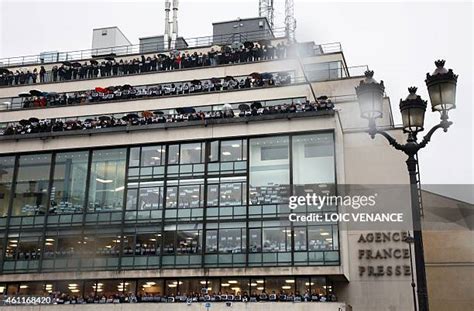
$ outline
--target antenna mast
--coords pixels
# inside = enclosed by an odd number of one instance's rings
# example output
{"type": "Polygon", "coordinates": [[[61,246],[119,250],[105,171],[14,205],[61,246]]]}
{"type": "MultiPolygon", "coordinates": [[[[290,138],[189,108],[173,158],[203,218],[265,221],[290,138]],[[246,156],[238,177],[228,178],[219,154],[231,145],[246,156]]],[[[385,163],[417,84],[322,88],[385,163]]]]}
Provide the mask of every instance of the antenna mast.
{"type": "Polygon", "coordinates": [[[286,35],[290,42],[294,42],[296,41],[295,34],[296,24],[296,20],[294,16],[294,1],[292,0],[285,0],[285,29],[286,35]]]}
{"type": "Polygon", "coordinates": [[[272,30],[274,27],[274,5],[273,7],[274,0],[259,0],[259,17],[266,17],[268,21],[271,28],[272,30]]]}

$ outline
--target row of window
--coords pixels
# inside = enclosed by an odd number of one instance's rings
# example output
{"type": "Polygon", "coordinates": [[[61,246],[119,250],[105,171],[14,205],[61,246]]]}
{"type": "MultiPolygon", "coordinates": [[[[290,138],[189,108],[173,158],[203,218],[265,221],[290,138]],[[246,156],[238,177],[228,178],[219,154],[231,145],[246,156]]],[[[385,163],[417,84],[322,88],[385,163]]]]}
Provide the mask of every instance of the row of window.
{"type": "Polygon", "coordinates": [[[303,224],[292,226],[286,221],[264,221],[245,223],[222,223],[167,225],[161,230],[140,227],[134,228],[124,228],[123,233],[120,228],[77,231],[47,231],[43,238],[42,233],[34,232],[9,233],[8,240],[0,239],[0,253],[5,246],[3,272],[53,271],[111,269],[134,269],[187,266],[199,267],[206,266],[258,266],[270,264],[283,265],[314,265],[337,264],[339,259],[338,225],[307,225],[303,224]]]}
{"type": "MultiPolygon", "coordinates": [[[[165,218],[174,218],[189,215],[193,219],[203,217],[203,207],[236,207],[230,213],[246,212],[245,206],[286,204],[291,191],[303,195],[309,192],[327,192],[335,182],[334,155],[334,142],[332,133],[300,135],[185,143],[177,144],[50,153],[0,157],[0,224],[5,226],[5,218],[11,209],[12,220],[10,224],[18,225],[19,221],[15,216],[39,216],[36,220],[40,225],[44,220],[44,215],[49,215],[56,225],[62,223],[57,215],[71,215],[72,222],[81,220],[81,214],[85,212],[87,219],[103,218],[96,213],[126,211],[125,220],[137,216],[127,211],[154,211],[166,209],[165,218]],[[192,212],[188,209],[198,209],[192,212]]],[[[144,216],[162,218],[161,211],[144,216]]],[[[120,213],[111,217],[120,222],[122,217],[120,213]]],[[[210,215],[220,211],[209,209],[210,215]]]]}
{"type": "Polygon", "coordinates": [[[289,295],[297,293],[301,295],[308,293],[320,296],[325,296],[333,293],[333,283],[325,276],[303,276],[299,277],[289,276],[281,277],[254,277],[196,278],[164,279],[121,279],[54,281],[29,282],[0,284],[0,294],[9,295],[41,296],[59,293],[83,298],[99,296],[125,295],[133,294],[139,297],[156,297],[201,294],[214,295],[218,294],[239,295],[247,295],[267,293],[285,294],[289,295]]]}

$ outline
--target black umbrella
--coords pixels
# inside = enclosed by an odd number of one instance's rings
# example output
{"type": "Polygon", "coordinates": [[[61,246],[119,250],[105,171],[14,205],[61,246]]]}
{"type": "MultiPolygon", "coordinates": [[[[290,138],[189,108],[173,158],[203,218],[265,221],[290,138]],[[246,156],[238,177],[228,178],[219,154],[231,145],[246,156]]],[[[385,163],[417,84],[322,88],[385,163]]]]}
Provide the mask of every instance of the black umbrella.
{"type": "Polygon", "coordinates": [[[100,116],[98,119],[102,121],[107,121],[111,119],[109,116],[100,116]]]}
{"type": "Polygon", "coordinates": [[[238,107],[238,109],[242,111],[246,111],[250,110],[250,109],[249,105],[245,104],[240,104],[238,107]]]}
{"type": "Polygon", "coordinates": [[[235,80],[234,77],[230,76],[227,76],[223,79],[226,81],[235,80]]]}
{"type": "Polygon", "coordinates": [[[317,100],[327,100],[328,98],[329,97],[324,95],[319,97],[318,96],[317,100]]]}
{"type": "Polygon", "coordinates": [[[92,59],[91,61],[90,59],[90,63],[93,64],[98,64],[97,60],[92,59]]]}
{"type": "Polygon", "coordinates": [[[153,112],[155,115],[162,115],[165,113],[163,111],[157,110],[153,112]]]}
{"type": "Polygon", "coordinates": [[[73,67],[82,67],[82,66],[79,62],[75,62],[71,64],[73,67]]]}
{"type": "Polygon", "coordinates": [[[32,95],[28,92],[21,92],[23,93],[19,93],[18,96],[19,97],[31,97],[32,95]]]}
{"type": "Polygon", "coordinates": [[[55,97],[59,94],[55,92],[49,92],[44,94],[48,97],[55,97]]]}
{"type": "Polygon", "coordinates": [[[273,74],[269,73],[262,73],[261,76],[262,79],[271,79],[273,76],[273,74]]]}
{"type": "Polygon", "coordinates": [[[184,107],[182,108],[176,108],[176,111],[181,114],[191,113],[195,113],[196,112],[194,108],[190,107],[184,107]]]}
{"type": "MultiPolygon", "coordinates": [[[[88,123],[92,123],[94,120],[95,119],[91,119],[89,118],[84,121],[84,122],[88,123]]],[[[72,121],[74,121],[73,119],[72,121]]]]}
{"type": "Polygon", "coordinates": [[[202,83],[200,80],[194,79],[196,80],[192,80],[191,83],[194,85],[198,85],[202,83]]]}
{"type": "Polygon", "coordinates": [[[249,48],[250,49],[254,47],[254,43],[249,41],[247,41],[243,43],[245,48],[249,48]]]}
{"type": "Polygon", "coordinates": [[[127,90],[132,88],[132,86],[128,84],[126,84],[122,86],[121,89],[123,90],[127,90]]]}
{"type": "Polygon", "coordinates": [[[262,108],[262,104],[259,102],[253,102],[251,106],[252,109],[258,109],[262,108]]]}
{"type": "Polygon", "coordinates": [[[115,57],[111,56],[108,56],[103,59],[110,61],[116,60],[115,59],[115,57]]]}
{"type": "Polygon", "coordinates": [[[214,77],[209,80],[213,83],[220,83],[221,82],[221,78],[216,78],[214,77]]]}
{"type": "Polygon", "coordinates": [[[129,119],[138,119],[139,117],[137,114],[133,113],[129,114],[128,114],[125,116],[129,119]]]}
{"type": "Polygon", "coordinates": [[[158,57],[165,58],[170,57],[168,55],[164,54],[158,54],[158,57]]]}
{"type": "Polygon", "coordinates": [[[254,72],[250,74],[251,77],[255,79],[261,79],[261,74],[257,72],[254,72]]]}
{"type": "Polygon", "coordinates": [[[44,96],[45,94],[45,93],[39,90],[33,89],[32,91],[31,89],[29,93],[33,96],[44,96]]]}
{"type": "Polygon", "coordinates": [[[39,121],[39,119],[34,117],[30,117],[32,118],[29,118],[29,122],[34,123],[38,123],[39,121]]]}
{"type": "Polygon", "coordinates": [[[6,68],[0,68],[0,74],[5,74],[3,73],[7,74],[11,72],[6,68]]]}
{"type": "Polygon", "coordinates": [[[67,66],[72,66],[71,62],[67,61],[65,61],[61,63],[64,65],[67,66]]]}
{"type": "Polygon", "coordinates": [[[31,121],[24,119],[23,119],[19,121],[19,124],[23,126],[25,126],[31,123],[29,122],[31,121]]]}

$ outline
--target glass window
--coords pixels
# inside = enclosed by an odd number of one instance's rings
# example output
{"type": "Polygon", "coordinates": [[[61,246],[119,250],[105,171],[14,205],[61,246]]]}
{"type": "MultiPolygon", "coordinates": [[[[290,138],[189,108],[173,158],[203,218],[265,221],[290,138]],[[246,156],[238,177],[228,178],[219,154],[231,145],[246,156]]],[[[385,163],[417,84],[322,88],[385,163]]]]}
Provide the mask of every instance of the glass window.
{"type": "Polygon", "coordinates": [[[70,281],[61,281],[56,283],[56,290],[61,293],[63,293],[67,295],[79,297],[83,295],[82,291],[83,287],[82,285],[82,281],[72,280],[70,281]]]}
{"type": "Polygon", "coordinates": [[[195,208],[203,206],[204,192],[204,179],[187,179],[189,180],[169,181],[166,194],[166,207],[170,209],[175,208],[195,208]]]}
{"type": "Polygon", "coordinates": [[[263,252],[285,252],[291,250],[291,229],[283,227],[277,227],[275,228],[263,228],[263,252]]]}
{"type": "Polygon", "coordinates": [[[308,226],[308,248],[310,251],[325,250],[333,250],[333,239],[332,230],[331,226],[308,226]]]}
{"type": "Polygon", "coordinates": [[[13,178],[15,161],[15,157],[11,156],[5,157],[0,157],[0,217],[6,217],[8,213],[8,207],[11,195],[11,189],[13,178]]]}
{"type": "Polygon", "coordinates": [[[250,140],[250,204],[259,204],[284,202],[288,199],[289,189],[289,139],[286,135],[279,137],[259,138],[250,140]]]}
{"type": "Polygon", "coordinates": [[[141,165],[142,167],[151,166],[159,166],[163,164],[165,159],[165,148],[161,146],[148,146],[146,147],[142,147],[141,154],[141,165]]]}
{"type": "Polygon", "coordinates": [[[49,188],[49,180],[51,160],[51,154],[39,154],[37,155],[28,155],[20,156],[19,161],[18,175],[16,182],[15,195],[13,203],[13,216],[22,216],[44,214],[48,205],[47,203],[49,188]]]}
{"type": "Polygon", "coordinates": [[[246,237],[245,228],[223,228],[219,230],[219,253],[238,253],[245,252],[246,246],[246,237]]]}
{"type": "Polygon", "coordinates": [[[123,205],[123,200],[125,181],[125,173],[126,149],[109,149],[107,150],[99,150],[93,151],[92,158],[91,172],[89,188],[89,210],[94,211],[108,211],[121,210],[123,205]]]}
{"type": "Polygon", "coordinates": [[[181,144],[180,157],[180,164],[191,164],[204,162],[204,143],[190,143],[188,144],[181,144]]]}
{"type": "Polygon", "coordinates": [[[237,161],[246,160],[247,146],[247,141],[245,140],[233,140],[231,141],[221,141],[221,152],[220,156],[221,156],[220,160],[223,162],[228,161],[237,161]]]}
{"type": "Polygon", "coordinates": [[[282,278],[267,278],[265,284],[265,289],[268,295],[269,294],[285,294],[287,295],[295,292],[295,279],[291,277],[284,277],[282,278]]]}
{"type": "Polygon", "coordinates": [[[249,290],[249,279],[243,278],[225,278],[221,280],[221,291],[225,293],[236,295],[239,295],[248,294],[249,290]]]}
{"type": "Polygon", "coordinates": [[[85,193],[87,178],[88,156],[88,151],[80,152],[57,153],[55,160],[54,177],[51,195],[51,202],[50,213],[77,213],[82,211],[85,201],[85,193]]]}
{"type": "Polygon", "coordinates": [[[328,186],[333,185],[335,181],[334,143],[333,133],[324,133],[320,134],[302,135],[293,137],[293,182],[295,191],[295,195],[305,195],[309,193],[316,193],[321,196],[323,191],[329,190],[328,186]]]}
{"type": "Polygon", "coordinates": [[[139,280],[138,282],[138,286],[137,290],[138,294],[144,296],[144,295],[161,296],[164,294],[163,287],[163,281],[158,279],[147,279],[145,280],[139,280]]]}

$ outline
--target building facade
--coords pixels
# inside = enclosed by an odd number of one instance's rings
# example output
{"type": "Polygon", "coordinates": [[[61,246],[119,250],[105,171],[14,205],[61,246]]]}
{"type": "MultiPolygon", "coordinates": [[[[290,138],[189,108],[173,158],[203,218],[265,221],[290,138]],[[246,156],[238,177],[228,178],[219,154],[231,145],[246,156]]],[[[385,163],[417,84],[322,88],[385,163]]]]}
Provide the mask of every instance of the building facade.
{"type": "MultiPolygon", "coordinates": [[[[175,65],[146,69],[148,56],[153,61],[154,54],[120,56],[115,62],[139,60],[139,69],[95,74],[93,65],[91,75],[54,78],[54,67],[61,63],[28,64],[29,70],[43,66],[46,72],[42,81],[7,81],[0,89],[3,108],[0,112],[3,134],[0,138],[0,288],[5,296],[62,294],[65,300],[100,302],[101,298],[124,294],[142,297],[177,297],[194,293],[259,296],[263,293],[304,297],[305,292],[321,301],[321,311],[352,307],[356,310],[408,310],[412,308],[409,262],[406,257],[392,260],[402,268],[400,274],[386,275],[361,274],[361,266],[373,265],[359,256],[358,239],[373,232],[347,231],[337,222],[290,222],[289,196],[309,193],[332,194],[341,184],[408,184],[403,156],[389,149],[382,139],[371,140],[364,131],[365,120],[360,119],[354,90],[367,67],[348,67],[340,45],[306,43],[302,52],[282,38],[274,38],[268,45],[281,48],[280,53],[234,58],[225,62],[213,61],[196,66],[175,65]]],[[[393,123],[389,100],[387,96],[384,100],[384,115],[379,124],[400,139],[402,133],[393,123]]],[[[208,53],[212,46],[200,46],[183,52],[190,53],[208,53]]],[[[303,214],[322,212],[311,205],[297,211],[303,214]]],[[[389,241],[396,247],[406,249],[400,238],[389,241]]],[[[8,68],[12,73],[26,65],[12,63],[8,68]]],[[[224,52],[222,57],[231,57],[232,52],[224,52]]],[[[100,65],[103,59],[93,59],[100,65]]]]}

